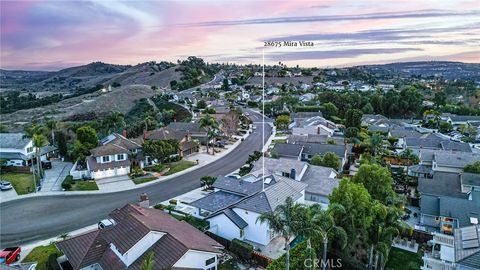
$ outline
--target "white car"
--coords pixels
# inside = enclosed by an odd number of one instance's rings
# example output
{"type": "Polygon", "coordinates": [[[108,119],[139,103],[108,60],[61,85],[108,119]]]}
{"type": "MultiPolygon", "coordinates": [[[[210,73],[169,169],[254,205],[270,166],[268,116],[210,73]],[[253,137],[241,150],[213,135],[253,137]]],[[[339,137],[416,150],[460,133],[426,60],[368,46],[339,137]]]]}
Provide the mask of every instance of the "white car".
{"type": "Polygon", "coordinates": [[[10,182],[4,180],[0,180],[0,190],[3,191],[9,190],[13,188],[10,182]]]}
{"type": "Polygon", "coordinates": [[[101,221],[98,224],[98,229],[102,229],[111,227],[115,225],[117,223],[112,219],[105,219],[101,221]]]}

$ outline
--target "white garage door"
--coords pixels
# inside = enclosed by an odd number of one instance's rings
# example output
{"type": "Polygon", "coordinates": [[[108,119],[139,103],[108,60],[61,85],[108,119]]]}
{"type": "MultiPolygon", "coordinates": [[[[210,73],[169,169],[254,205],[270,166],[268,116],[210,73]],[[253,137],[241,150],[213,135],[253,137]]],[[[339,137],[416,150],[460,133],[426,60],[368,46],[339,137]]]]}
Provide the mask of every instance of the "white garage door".
{"type": "Polygon", "coordinates": [[[117,168],[116,170],[116,174],[117,176],[121,175],[125,175],[128,174],[129,170],[128,167],[125,167],[121,168],[117,168]]]}

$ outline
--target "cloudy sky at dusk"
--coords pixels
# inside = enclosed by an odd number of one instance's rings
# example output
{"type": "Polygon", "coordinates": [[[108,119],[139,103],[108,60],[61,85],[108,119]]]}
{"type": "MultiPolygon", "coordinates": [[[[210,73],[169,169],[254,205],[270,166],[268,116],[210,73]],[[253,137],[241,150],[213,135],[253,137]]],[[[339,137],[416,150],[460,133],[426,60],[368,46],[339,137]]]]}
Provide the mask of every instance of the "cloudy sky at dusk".
{"type": "Polygon", "coordinates": [[[325,67],[418,60],[448,60],[480,63],[480,9],[477,1],[448,0],[346,1],[329,0],[324,1],[145,1],[8,1],[1,0],[1,68],[10,69],[51,70],[98,61],[119,64],[133,64],[153,60],[159,61],[163,60],[174,61],[194,54],[211,62],[260,63],[264,41],[314,41],[315,47],[265,48],[265,62],[270,63],[281,61],[290,65],[314,66],[325,67]]]}

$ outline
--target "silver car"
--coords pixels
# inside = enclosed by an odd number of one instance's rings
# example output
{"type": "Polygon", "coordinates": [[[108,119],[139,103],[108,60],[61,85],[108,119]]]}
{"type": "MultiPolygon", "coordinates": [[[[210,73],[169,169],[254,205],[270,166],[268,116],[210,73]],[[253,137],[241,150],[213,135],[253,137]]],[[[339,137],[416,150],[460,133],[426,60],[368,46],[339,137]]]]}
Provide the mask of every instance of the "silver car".
{"type": "Polygon", "coordinates": [[[3,191],[9,190],[13,188],[10,182],[4,180],[0,180],[0,190],[3,191]]]}

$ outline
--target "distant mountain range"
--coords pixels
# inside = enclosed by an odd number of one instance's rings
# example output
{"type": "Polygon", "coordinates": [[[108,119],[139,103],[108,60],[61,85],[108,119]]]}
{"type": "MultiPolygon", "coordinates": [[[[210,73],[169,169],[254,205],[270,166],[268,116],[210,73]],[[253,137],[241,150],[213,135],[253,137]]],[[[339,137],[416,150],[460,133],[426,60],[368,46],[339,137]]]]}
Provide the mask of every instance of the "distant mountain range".
{"type": "Polygon", "coordinates": [[[470,79],[480,81],[480,64],[444,61],[420,61],[416,62],[406,62],[377,65],[367,65],[362,67],[376,74],[395,76],[410,76],[408,75],[420,76],[424,78],[433,77],[442,77],[446,79],[470,79]]]}

